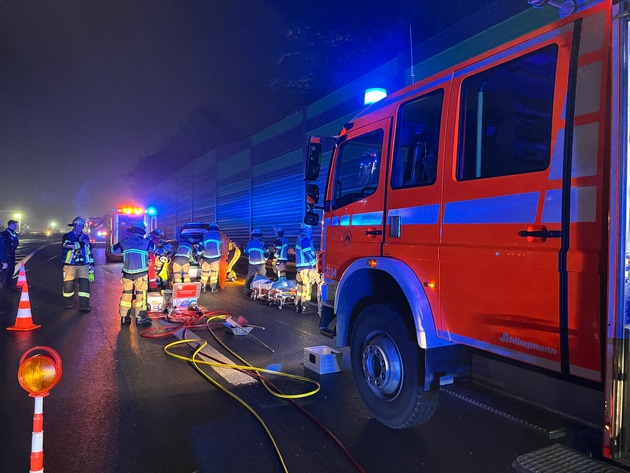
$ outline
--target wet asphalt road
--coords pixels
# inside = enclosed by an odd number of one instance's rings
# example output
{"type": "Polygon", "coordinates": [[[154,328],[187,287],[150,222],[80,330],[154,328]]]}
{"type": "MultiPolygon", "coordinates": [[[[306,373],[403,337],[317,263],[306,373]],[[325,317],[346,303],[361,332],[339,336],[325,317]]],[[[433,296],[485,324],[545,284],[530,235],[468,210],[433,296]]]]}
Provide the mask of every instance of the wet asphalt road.
{"type": "MultiPolygon", "coordinates": [[[[299,315],[287,309],[281,310],[242,297],[242,282],[230,283],[223,293],[202,295],[200,303],[208,310],[218,310],[246,317],[250,323],[264,328],[250,332],[274,350],[273,354],[246,336],[236,336],[223,327],[214,329],[216,336],[248,362],[257,367],[281,366],[281,371],[310,378],[321,383],[320,393],[292,402],[272,396],[257,382],[235,372],[221,374],[209,367],[203,367],[210,377],[243,399],[264,422],[276,442],[281,458],[257,417],[194,370],[190,363],[166,355],[163,348],[177,337],[145,338],[135,325],[120,327],[117,308],[120,291],[120,264],[104,264],[103,250],[97,250],[96,282],[92,285],[92,313],[86,314],[64,309],[61,298],[61,266],[58,260],[59,244],[50,245],[37,252],[26,264],[32,317],[42,328],[29,332],[10,332],[0,329],[1,376],[0,401],[0,472],[28,472],[31,441],[33,402],[16,380],[19,357],[32,346],[50,346],[59,352],[63,363],[63,378],[44,401],[44,464],[46,472],[171,472],[175,473],[216,472],[338,472],[464,472],[512,472],[512,463],[517,456],[555,442],[536,430],[472,405],[446,392],[440,392],[440,406],[436,415],[426,424],[407,430],[391,430],[370,418],[358,398],[352,378],[348,354],[344,352],[342,372],[321,376],[303,367],[304,347],[334,344],[319,334],[317,313],[299,315]],[[356,467],[344,452],[298,405],[335,435],[360,466],[356,467]]],[[[3,326],[13,325],[19,295],[2,294],[1,305],[8,310],[2,320],[3,326]]],[[[186,338],[202,338],[229,360],[241,364],[219,346],[207,329],[197,329],[186,338]]],[[[312,389],[305,383],[276,381],[285,393],[299,393],[312,389]]],[[[184,356],[193,352],[187,345],[176,348],[184,356]]]]}

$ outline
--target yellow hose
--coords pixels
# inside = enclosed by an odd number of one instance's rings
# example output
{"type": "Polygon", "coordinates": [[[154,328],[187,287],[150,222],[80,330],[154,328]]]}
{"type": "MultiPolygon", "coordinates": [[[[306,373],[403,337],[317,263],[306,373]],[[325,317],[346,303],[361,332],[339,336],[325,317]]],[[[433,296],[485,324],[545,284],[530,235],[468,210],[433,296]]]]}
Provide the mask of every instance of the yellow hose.
{"type": "Polygon", "coordinates": [[[217,368],[231,369],[259,373],[264,373],[309,383],[317,386],[312,390],[304,393],[292,394],[285,394],[271,388],[263,377],[259,377],[268,392],[279,398],[288,399],[295,399],[307,397],[316,394],[321,388],[319,383],[309,378],[253,366],[225,345],[214,333],[209,326],[210,322],[217,319],[222,320],[228,319],[228,315],[215,315],[208,318],[206,323],[211,334],[229,353],[243,363],[242,365],[230,364],[203,360],[197,357],[208,344],[206,340],[200,338],[184,339],[173,342],[164,347],[165,353],[175,358],[191,363],[198,372],[211,383],[238,402],[254,415],[266,432],[274,447],[284,471],[288,473],[288,469],[277,444],[273,436],[264,421],[248,403],[213,379],[201,369],[200,365],[205,365],[217,368]],[[190,356],[180,355],[171,351],[171,347],[194,343],[199,345],[190,356]]]}
{"type": "Polygon", "coordinates": [[[239,247],[235,245],[234,244],[235,251],[234,249],[234,254],[231,261],[229,263],[227,267],[226,272],[228,275],[232,270],[232,269],[240,257],[241,255],[241,251],[239,247]]]}

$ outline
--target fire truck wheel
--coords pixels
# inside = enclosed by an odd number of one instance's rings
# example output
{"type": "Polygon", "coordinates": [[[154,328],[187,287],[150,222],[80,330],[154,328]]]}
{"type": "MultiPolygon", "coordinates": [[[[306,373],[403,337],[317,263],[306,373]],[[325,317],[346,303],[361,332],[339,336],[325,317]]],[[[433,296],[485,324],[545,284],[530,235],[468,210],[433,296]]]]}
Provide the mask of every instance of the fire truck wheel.
{"type": "Polygon", "coordinates": [[[420,363],[423,357],[415,340],[411,335],[398,309],[390,305],[376,304],[367,307],[360,313],[353,331],[351,341],[351,361],[354,378],[361,398],[376,419],[389,427],[398,429],[407,428],[426,422],[434,413],[437,407],[438,391],[425,391],[421,389],[419,381],[423,379],[422,368],[425,363],[420,363]]]}

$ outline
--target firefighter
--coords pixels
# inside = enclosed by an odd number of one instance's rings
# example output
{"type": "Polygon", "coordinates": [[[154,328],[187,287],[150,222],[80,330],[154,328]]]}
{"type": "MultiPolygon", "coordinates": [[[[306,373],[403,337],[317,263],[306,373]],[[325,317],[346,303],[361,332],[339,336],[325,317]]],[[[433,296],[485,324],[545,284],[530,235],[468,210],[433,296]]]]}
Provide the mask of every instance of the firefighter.
{"type": "Polygon", "coordinates": [[[275,268],[279,279],[286,279],[286,264],[288,260],[288,254],[289,246],[288,239],[284,235],[284,231],[282,227],[278,227],[276,230],[275,250],[274,254],[276,258],[275,268]]]}
{"type": "Polygon", "coordinates": [[[83,231],[86,224],[86,218],[78,215],[68,226],[73,227],[73,230],[65,234],[62,238],[62,252],[61,257],[63,264],[63,296],[66,301],[66,308],[70,310],[73,306],[73,299],[75,291],[75,282],[78,283],[78,288],[79,310],[82,312],[90,312],[90,282],[94,280],[94,262],[92,253],[92,249],[89,238],[83,231]]]}
{"type": "Polygon", "coordinates": [[[189,271],[190,269],[190,264],[196,260],[196,252],[195,243],[193,238],[188,238],[186,241],[180,242],[173,258],[173,279],[174,283],[182,283],[182,271],[183,273],[183,282],[191,282],[189,271]]]}
{"type": "Polygon", "coordinates": [[[307,311],[307,303],[311,298],[311,285],[315,275],[316,255],[313,245],[312,236],[312,228],[306,224],[302,224],[299,236],[297,238],[295,246],[296,262],[296,270],[297,292],[295,301],[296,307],[296,312],[302,313],[307,311]]]}
{"type": "Polygon", "coordinates": [[[2,232],[1,237],[3,241],[8,259],[8,267],[5,274],[5,280],[0,282],[0,287],[4,281],[5,288],[15,291],[20,291],[20,289],[16,287],[17,281],[13,276],[14,276],[16,261],[16,250],[19,245],[19,237],[15,230],[17,229],[18,222],[14,220],[9,220],[7,223],[7,228],[2,232]]]}
{"type": "Polygon", "coordinates": [[[144,222],[136,222],[129,227],[128,236],[114,245],[112,249],[112,255],[122,252],[123,258],[122,279],[122,294],[119,305],[119,309],[122,325],[130,323],[130,314],[132,310],[132,300],[135,300],[133,304],[133,311],[137,325],[151,324],[151,320],[147,314],[146,298],[148,290],[148,267],[151,254],[155,252],[155,247],[153,241],[149,239],[145,239],[146,229],[144,222]]]}
{"type": "MultiPolygon", "coordinates": [[[[8,259],[2,238],[0,238],[0,289],[5,289],[2,282],[4,277],[4,273],[8,267],[8,259]]],[[[0,307],[0,315],[4,315],[6,313],[6,309],[3,307],[0,307]]],[[[7,298],[0,298],[0,301],[5,302],[8,302],[7,298]]],[[[0,225],[2,224],[2,220],[0,218],[0,225]]],[[[4,306],[4,303],[2,305],[4,306]]]]}
{"type": "Polygon", "coordinates": [[[159,240],[163,237],[164,233],[160,228],[154,228],[156,229],[152,230],[146,238],[152,240],[157,249],[158,243],[162,240],[159,240]]]}
{"type": "Polygon", "coordinates": [[[221,256],[221,243],[222,237],[217,224],[213,222],[209,226],[208,231],[202,236],[202,240],[199,246],[199,250],[203,252],[202,257],[201,275],[202,291],[206,292],[206,287],[209,281],[211,293],[218,293],[218,282],[221,256]]]}
{"type": "Polygon", "coordinates": [[[265,264],[269,254],[267,245],[260,239],[264,233],[258,228],[254,228],[251,234],[253,238],[247,244],[243,252],[248,258],[248,271],[246,281],[244,288],[244,293],[249,294],[251,282],[255,276],[264,275],[266,274],[265,264]]]}

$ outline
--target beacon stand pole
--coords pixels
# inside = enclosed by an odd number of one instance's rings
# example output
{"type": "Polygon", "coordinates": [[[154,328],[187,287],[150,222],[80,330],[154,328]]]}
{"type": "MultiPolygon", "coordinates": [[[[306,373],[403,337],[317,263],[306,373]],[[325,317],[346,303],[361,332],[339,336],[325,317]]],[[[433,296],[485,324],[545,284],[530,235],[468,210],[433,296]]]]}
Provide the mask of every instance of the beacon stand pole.
{"type": "Polygon", "coordinates": [[[43,473],[43,399],[61,378],[62,372],[61,359],[56,351],[48,347],[37,346],[27,351],[20,360],[18,372],[18,380],[20,384],[34,399],[34,408],[30,468],[30,473],[43,473]]]}

